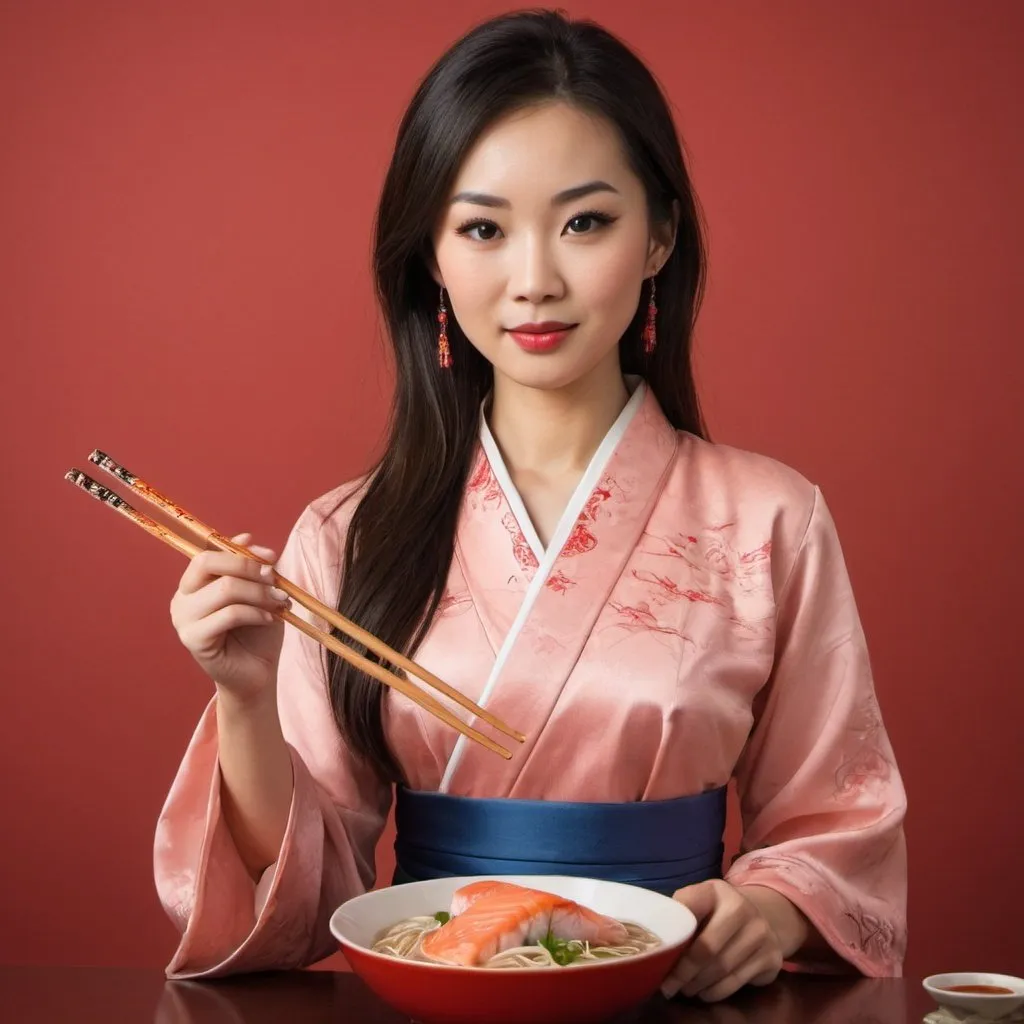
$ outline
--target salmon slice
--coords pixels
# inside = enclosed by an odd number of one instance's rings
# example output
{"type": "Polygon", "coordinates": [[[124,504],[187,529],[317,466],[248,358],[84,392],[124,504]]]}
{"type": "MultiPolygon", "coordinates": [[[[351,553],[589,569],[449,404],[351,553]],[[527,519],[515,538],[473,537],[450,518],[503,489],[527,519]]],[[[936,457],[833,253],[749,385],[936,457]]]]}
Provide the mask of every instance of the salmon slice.
{"type": "Polygon", "coordinates": [[[452,899],[452,917],[447,923],[425,935],[421,943],[422,955],[437,962],[463,966],[480,966],[504,950],[536,943],[549,934],[558,939],[587,941],[592,945],[615,945],[627,941],[627,930],[618,920],[597,913],[570,900],[542,891],[501,882],[478,882],[457,890],[452,899]]]}
{"type": "Polygon", "coordinates": [[[450,913],[452,917],[462,914],[466,909],[483,896],[512,888],[511,884],[490,880],[482,880],[462,887],[454,893],[450,907],[450,913]]]}

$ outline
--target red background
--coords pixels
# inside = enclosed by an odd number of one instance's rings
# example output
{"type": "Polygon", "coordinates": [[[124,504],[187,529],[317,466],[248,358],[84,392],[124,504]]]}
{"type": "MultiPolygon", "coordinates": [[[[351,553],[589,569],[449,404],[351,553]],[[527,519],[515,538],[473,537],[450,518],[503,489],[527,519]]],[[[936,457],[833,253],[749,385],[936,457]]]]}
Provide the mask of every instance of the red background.
{"type": "MultiPolygon", "coordinates": [[[[209,688],[173,635],[166,607],[184,562],[61,480],[98,445],[227,533],[247,529],[278,546],[306,502],[367,466],[384,421],[390,384],[367,274],[372,214],[398,119],[418,77],[443,47],[475,21],[504,9],[499,3],[76,3],[23,1],[0,6],[3,399],[0,405],[11,489],[5,499],[4,703],[0,721],[0,962],[163,965],[175,938],[155,899],[150,855],[154,821],[209,688]]],[[[1024,5],[1014,2],[631,4],[570,4],[625,36],[651,63],[673,98],[711,230],[711,287],[699,330],[700,382],[715,437],[790,462],[822,486],[838,522],[871,646],[881,701],[910,794],[911,974],[972,968],[1024,973],[1021,870],[1021,474],[1021,216],[1024,5]]]]}

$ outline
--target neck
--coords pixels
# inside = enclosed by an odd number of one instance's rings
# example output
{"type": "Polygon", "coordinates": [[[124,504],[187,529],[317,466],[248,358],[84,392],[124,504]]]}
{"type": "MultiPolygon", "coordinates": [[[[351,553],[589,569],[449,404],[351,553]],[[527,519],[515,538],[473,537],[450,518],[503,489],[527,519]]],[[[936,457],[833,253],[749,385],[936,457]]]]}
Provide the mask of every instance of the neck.
{"type": "Polygon", "coordinates": [[[495,374],[493,398],[488,418],[490,429],[510,471],[549,475],[584,471],[602,440],[628,401],[629,393],[618,366],[618,353],[614,352],[614,362],[605,369],[601,367],[567,387],[547,390],[523,386],[502,375],[495,374]]]}

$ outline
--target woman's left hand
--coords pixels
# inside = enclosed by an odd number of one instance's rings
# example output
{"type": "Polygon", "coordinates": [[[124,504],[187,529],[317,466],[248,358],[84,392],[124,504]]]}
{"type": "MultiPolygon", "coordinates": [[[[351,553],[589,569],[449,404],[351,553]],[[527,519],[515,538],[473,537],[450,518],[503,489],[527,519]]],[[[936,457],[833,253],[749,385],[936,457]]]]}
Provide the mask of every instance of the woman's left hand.
{"type": "Polygon", "coordinates": [[[769,984],[777,977],[784,961],[803,945],[809,930],[807,919],[791,902],[774,890],[761,886],[734,886],[723,880],[712,880],[681,889],[672,897],[692,911],[698,920],[698,934],[661,988],[667,999],[679,992],[708,1001],[724,999],[746,984],[761,986],[769,984]]]}

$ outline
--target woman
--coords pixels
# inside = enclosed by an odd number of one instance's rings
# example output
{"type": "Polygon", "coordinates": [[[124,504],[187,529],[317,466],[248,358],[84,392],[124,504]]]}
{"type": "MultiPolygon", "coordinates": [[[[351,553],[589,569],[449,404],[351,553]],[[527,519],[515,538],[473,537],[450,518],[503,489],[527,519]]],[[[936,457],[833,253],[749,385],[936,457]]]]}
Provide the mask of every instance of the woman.
{"type": "Polygon", "coordinates": [[[701,295],[705,260],[697,207],[666,101],[642,63],[604,30],[547,12],[504,16],[469,33],[432,68],[403,119],[378,211],[374,272],[399,371],[389,441],[381,461],[367,477],[314,501],[297,522],[277,565],[282,573],[488,707],[528,736],[509,763],[467,743],[403,697],[382,687],[271,617],[284,604],[252,561],[206,551],[189,564],[171,606],[181,639],[215,683],[216,693],[187,752],[157,829],[156,873],[161,899],[184,935],[168,974],[191,977],[307,964],[333,951],[326,923],[335,906],[373,884],[373,854],[397,783],[397,880],[507,870],[605,875],[672,893],[697,914],[701,933],[664,988],[713,1001],[775,977],[784,961],[805,969],[853,967],[868,975],[899,974],[905,939],[904,794],[875,700],[867,653],[834,525],[818,489],[777,462],[706,441],[690,366],[690,333],[701,295]],[[743,807],[743,851],[721,879],[725,786],[735,777],[743,807]],[[532,832],[518,850],[487,845],[512,825],[532,832]]]}

